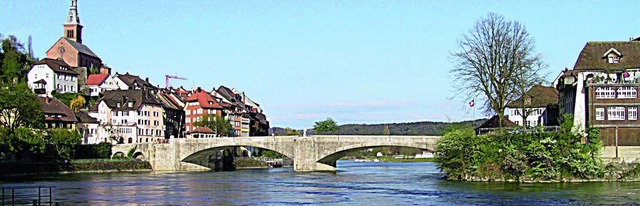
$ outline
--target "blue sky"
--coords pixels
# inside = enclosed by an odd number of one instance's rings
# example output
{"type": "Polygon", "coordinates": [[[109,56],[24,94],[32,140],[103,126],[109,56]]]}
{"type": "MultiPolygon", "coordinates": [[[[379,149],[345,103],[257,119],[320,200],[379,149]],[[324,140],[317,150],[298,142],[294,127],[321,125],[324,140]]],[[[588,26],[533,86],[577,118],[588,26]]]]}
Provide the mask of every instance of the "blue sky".
{"type": "MultiPolygon", "coordinates": [[[[638,25],[639,14],[637,1],[618,1],[610,3],[599,1],[198,1],[151,0],[132,1],[120,0],[98,1],[78,0],[79,14],[83,26],[83,43],[97,53],[108,66],[121,73],[127,72],[150,78],[152,83],[164,86],[164,74],[186,77],[189,81],[173,80],[171,85],[200,86],[209,90],[221,84],[244,91],[254,101],[259,102],[269,117],[272,126],[306,128],[312,127],[314,122],[330,117],[340,124],[430,121],[457,121],[473,119],[473,112],[462,99],[450,99],[457,91],[451,88],[457,79],[447,73],[455,65],[449,54],[458,49],[456,41],[480,19],[490,12],[501,14],[507,19],[522,22],[535,40],[536,49],[550,67],[543,72],[550,81],[565,67],[572,68],[578,54],[587,41],[627,40],[631,37],[640,36],[638,25]]],[[[0,1],[0,34],[14,34],[24,43],[31,34],[35,55],[42,58],[50,47],[63,33],[62,27],[71,3],[65,0],[26,0],[22,1],[0,1]]],[[[474,113],[478,119],[483,116],[479,110],[474,113]]]]}

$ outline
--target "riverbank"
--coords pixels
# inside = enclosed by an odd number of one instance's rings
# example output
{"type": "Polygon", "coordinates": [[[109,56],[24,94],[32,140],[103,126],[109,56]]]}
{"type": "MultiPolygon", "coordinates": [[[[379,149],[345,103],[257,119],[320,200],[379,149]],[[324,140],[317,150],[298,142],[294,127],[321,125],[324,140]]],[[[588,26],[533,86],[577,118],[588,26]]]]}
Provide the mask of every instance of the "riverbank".
{"type": "Polygon", "coordinates": [[[24,176],[28,175],[45,174],[59,174],[82,173],[98,173],[121,172],[148,172],[152,171],[151,165],[145,161],[123,160],[82,160],[84,161],[60,162],[40,162],[18,163],[0,163],[0,177],[24,176]]]}

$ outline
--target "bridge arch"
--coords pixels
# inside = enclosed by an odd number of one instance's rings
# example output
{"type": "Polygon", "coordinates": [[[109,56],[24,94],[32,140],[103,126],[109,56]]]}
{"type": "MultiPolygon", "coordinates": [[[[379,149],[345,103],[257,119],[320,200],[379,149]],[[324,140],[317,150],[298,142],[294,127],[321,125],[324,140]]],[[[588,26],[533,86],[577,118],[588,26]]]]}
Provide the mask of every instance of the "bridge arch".
{"type": "Polygon", "coordinates": [[[307,164],[296,169],[299,171],[336,171],[336,161],[340,158],[351,152],[370,148],[385,147],[404,147],[421,149],[433,152],[435,149],[436,142],[439,137],[429,136],[314,136],[311,141],[315,142],[316,152],[314,158],[307,162],[307,164]]]}
{"type": "Polygon", "coordinates": [[[287,151],[282,151],[274,150],[273,148],[269,148],[260,146],[250,145],[246,144],[248,145],[228,145],[216,146],[208,148],[203,149],[192,153],[180,160],[182,162],[188,162],[190,163],[195,162],[209,156],[216,154],[221,150],[228,149],[226,148],[245,147],[252,147],[276,152],[281,154],[289,158],[293,159],[293,154],[289,152],[287,155],[287,151]]]}

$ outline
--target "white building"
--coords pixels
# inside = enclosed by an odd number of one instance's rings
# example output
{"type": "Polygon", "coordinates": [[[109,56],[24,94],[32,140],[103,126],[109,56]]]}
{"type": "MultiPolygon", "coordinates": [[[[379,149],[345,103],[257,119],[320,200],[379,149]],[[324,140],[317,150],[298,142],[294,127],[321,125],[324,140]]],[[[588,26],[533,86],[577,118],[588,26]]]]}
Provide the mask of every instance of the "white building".
{"type": "Polygon", "coordinates": [[[154,95],[148,90],[115,90],[111,91],[105,91],[102,98],[97,101],[97,105],[90,114],[98,119],[101,123],[98,133],[102,138],[115,143],[144,143],[157,141],[159,139],[164,139],[164,128],[163,115],[164,111],[161,103],[156,100],[154,95]]]}
{"type": "Polygon", "coordinates": [[[104,83],[100,86],[104,91],[113,90],[117,90],[142,89],[146,88],[151,89],[158,89],[150,83],[148,78],[144,79],[144,80],[138,76],[129,74],[130,73],[120,74],[117,73],[111,77],[106,79],[104,83]]]}
{"type": "Polygon", "coordinates": [[[78,93],[78,84],[77,77],[79,74],[71,68],[68,64],[61,60],[45,58],[34,64],[27,75],[28,86],[37,93],[41,94],[45,93],[50,96],[52,91],[56,91],[59,93],[78,93]]]}
{"type": "Polygon", "coordinates": [[[540,126],[538,125],[545,126],[556,125],[558,116],[557,106],[558,102],[558,91],[554,88],[537,85],[534,86],[525,93],[524,97],[521,97],[514,101],[507,104],[506,112],[509,120],[521,126],[531,127],[540,126]],[[523,116],[527,116],[526,121],[523,116]],[[525,109],[523,110],[523,105],[525,109]],[[523,113],[525,111],[528,113],[523,113]]]}
{"type": "Polygon", "coordinates": [[[76,128],[82,135],[82,140],[81,144],[97,144],[104,141],[98,134],[100,122],[95,118],[91,117],[87,112],[82,111],[74,113],[78,121],[76,124],[76,128]]]}

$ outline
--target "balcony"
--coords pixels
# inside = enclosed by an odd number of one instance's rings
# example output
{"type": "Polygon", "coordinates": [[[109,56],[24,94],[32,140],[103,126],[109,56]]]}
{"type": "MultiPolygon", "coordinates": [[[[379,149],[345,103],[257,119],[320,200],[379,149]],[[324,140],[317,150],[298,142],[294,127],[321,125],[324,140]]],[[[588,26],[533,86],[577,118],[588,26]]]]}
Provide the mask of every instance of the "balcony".
{"type": "Polygon", "coordinates": [[[610,86],[639,86],[640,84],[640,77],[630,77],[622,78],[624,77],[615,78],[611,78],[611,77],[607,78],[603,76],[596,76],[587,80],[587,86],[601,86],[605,85],[610,86]]]}

